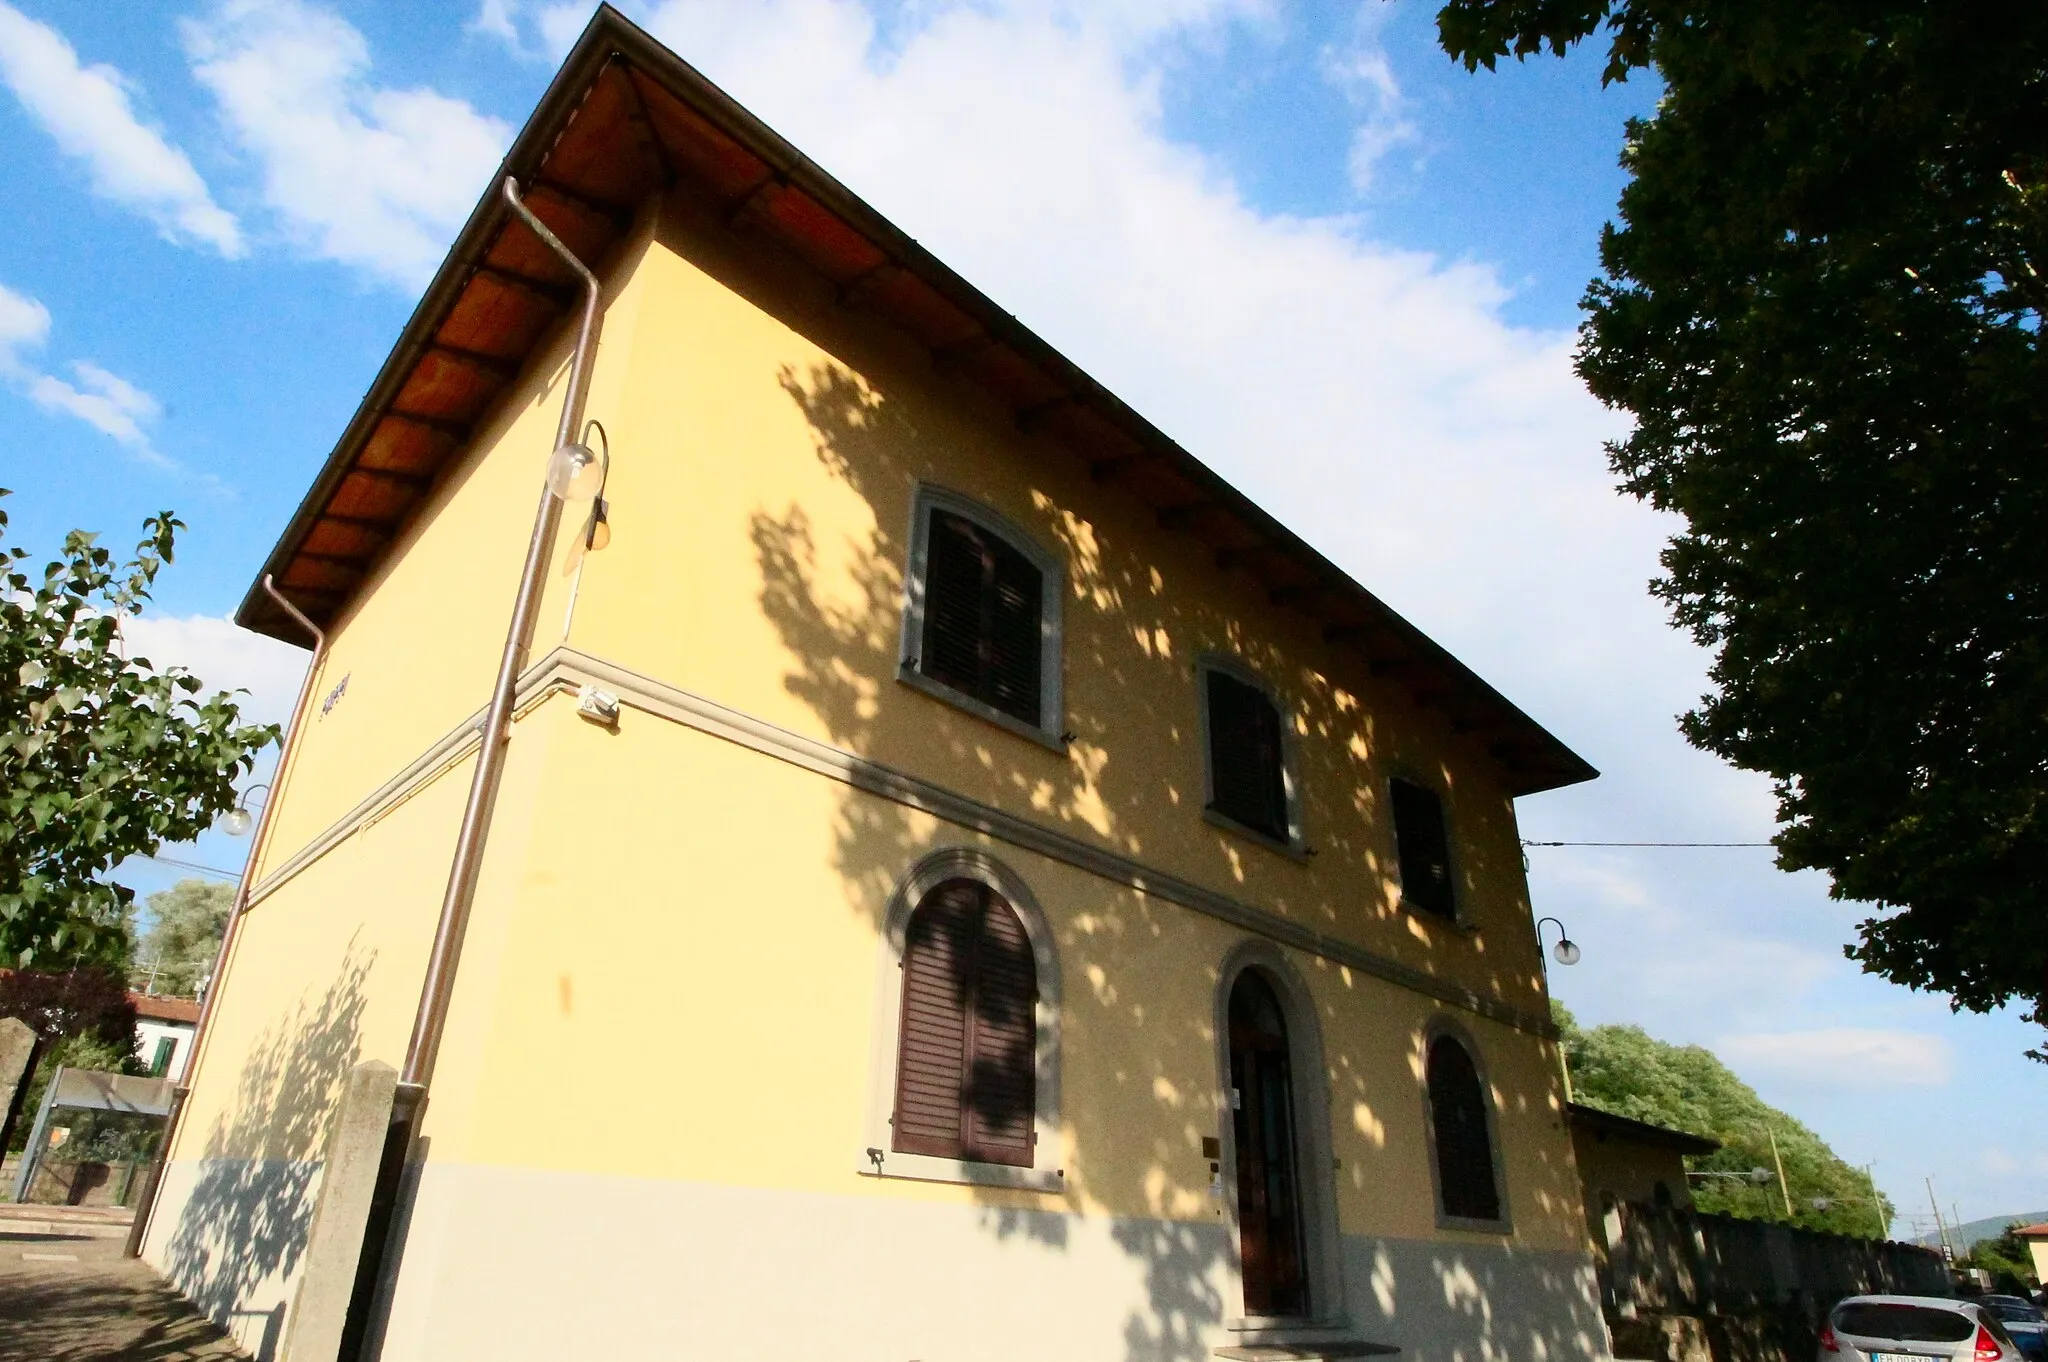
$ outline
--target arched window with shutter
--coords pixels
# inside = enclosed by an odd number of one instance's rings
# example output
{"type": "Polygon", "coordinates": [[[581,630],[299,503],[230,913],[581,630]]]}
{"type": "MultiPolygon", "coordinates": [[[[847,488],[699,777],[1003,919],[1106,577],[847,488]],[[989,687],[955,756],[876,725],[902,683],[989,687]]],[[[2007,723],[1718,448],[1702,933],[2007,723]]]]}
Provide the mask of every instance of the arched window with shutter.
{"type": "Polygon", "coordinates": [[[1057,1124],[1058,973],[1049,926],[1022,881],[979,848],[951,848],[930,854],[910,871],[894,899],[884,930],[883,989],[878,999],[875,1086],[871,1089],[869,1139],[862,1153],[863,1173],[1053,1190],[1060,1188],[1057,1124]]]}
{"type": "Polygon", "coordinates": [[[1035,1101],[1034,1062],[1037,988],[1030,945],[1018,914],[985,883],[957,878],[929,893],[910,918],[903,961],[903,994],[893,1144],[897,1151],[1027,1167],[1033,1162],[1035,1101]]]}
{"type": "Polygon", "coordinates": [[[1061,727],[1060,666],[1061,572],[1057,561],[1022,531],[979,504],[941,489],[923,486],[915,498],[899,679],[1023,735],[1057,746],[1061,727]]]}
{"type": "Polygon", "coordinates": [[[1426,1084],[1432,1160],[1442,1221],[1468,1227],[1505,1228],[1507,1221],[1495,1155],[1491,1108],[1483,1077],[1470,1047],[1448,1029],[1440,1026],[1426,1042],[1426,1084]]]}

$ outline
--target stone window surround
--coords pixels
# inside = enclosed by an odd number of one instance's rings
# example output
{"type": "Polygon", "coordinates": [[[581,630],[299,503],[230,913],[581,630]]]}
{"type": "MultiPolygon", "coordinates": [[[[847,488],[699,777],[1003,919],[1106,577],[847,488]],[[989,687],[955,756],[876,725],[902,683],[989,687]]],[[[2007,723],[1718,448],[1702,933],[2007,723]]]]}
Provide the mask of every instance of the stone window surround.
{"type": "Polygon", "coordinates": [[[959,493],[931,483],[918,482],[912,500],[901,631],[896,679],[901,683],[961,709],[999,727],[1063,753],[1066,749],[1063,685],[1063,614],[1066,586],[1063,562],[1023,529],[989,507],[959,493]],[[962,517],[1024,554],[1045,575],[1041,597],[1040,722],[1034,726],[923,673],[912,664],[922,647],[925,581],[931,511],[937,509],[962,517]]]}
{"type": "Polygon", "coordinates": [[[1059,1085],[1061,991],[1056,947],[1049,922],[1025,882],[998,859],[979,847],[952,845],[925,854],[904,874],[889,902],[877,954],[866,1111],[856,1165],[860,1175],[1057,1192],[1065,1187],[1059,1085]],[[979,881],[1004,898],[1022,921],[1032,950],[1037,977],[1035,1069],[1034,1162],[1031,1168],[899,1152],[891,1148],[903,986],[901,968],[910,916],[929,893],[946,880],[964,878],[979,881]]]}
{"type": "Polygon", "coordinates": [[[1197,657],[1195,665],[1199,740],[1203,773],[1203,816],[1205,821],[1300,862],[1310,855],[1305,839],[1298,739],[1292,710],[1285,704],[1276,688],[1238,655],[1207,650],[1197,657]],[[1211,758],[1207,675],[1217,671],[1255,689],[1272,704],[1279,718],[1287,838],[1282,840],[1243,824],[1211,807],[1215,796],[1211,758]]]}
{"type": "Polygon", "coordinates": [[[1457,1019],[1439,1012],[1425,1026],[1421,1035],[1423,1061],[1418,1082],[1437,1227],[1497,1235],[1513,1235],[1512,1213],[1499,1133],[1499,1114],[1486,1057],[1472,1032],[1457,1019]],[[1472,1061],[1478,1080],[1484,1108],[1488,1149],[1500,1216],[1491,1220],[1449,1215],[1443,1209],[1442,1178],[1439,1165],[1433,1106],[1430,1098],[1428,1078],[1428,1056],[1436,1041],[1447,1038],[1460,1045],[1472,1061]]]}

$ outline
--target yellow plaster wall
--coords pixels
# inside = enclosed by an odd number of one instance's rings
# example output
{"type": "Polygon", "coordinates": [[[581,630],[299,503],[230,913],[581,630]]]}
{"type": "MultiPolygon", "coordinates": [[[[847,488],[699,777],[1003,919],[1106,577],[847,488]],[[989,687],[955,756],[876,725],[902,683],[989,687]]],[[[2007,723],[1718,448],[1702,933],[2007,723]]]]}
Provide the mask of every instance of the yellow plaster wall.
{"type": "Polygon", "coordinates": [[[1198,542],[1163,530],[1137,498],[1094,481],[1071,453],[1016,432],[1008,414],[965,383],[935,375],[927,355],[860,315],[837,306],[822,285],[732,233],[695,223],[677,206],[641,264],[642,311],[616,425],[612,547],[590,562],[570,639],[580,648],[1160,866],[1540,1014],[1546,1011],[1512,808],[1480,749],[1325,643],[1307,618],[1273,606],[1245,575],[1223,572],[1198,542]],[[902,582],[913,488],[922,479],[968,492],[1026,528],[1067,564],[1065,674],[1070,753],[1056,754],[897,682],[902,582]],[[1306,840],[1317,852],[1305,865],[1205,823],[1194,660],[1210,649],[1239,654],[1266,677],[1293,712],[1303,768],[1306,840]],[[1384,782],[1395,771],[1418,773],[1446,788],[1470,933],[1396,907],[1384,782]]]}
{"type": "MultiPolygon", "coordinates": [[[[1219,966],[1242,934],[1229,926],[664,719],[630,709],[615,733],[578,719],[564,697],[522,722],[518,743],[546,771],[532,782],[532,838],[500,854],[521,861],[474,923],[428,1126],[435,1160],[860,1195],[1195,1220],[1218,1218],[1200,1140],[1217,1132],[1220,1087],[1212,1022],[1219,966]],[[897,876],[929,849],[981,844],[1026,880],[1054,928],[1064,996],[1061,1071],[1067,1191],[1055,1194],[867,1178],[856,1173],[870,1073],[877,933],[897,876]]],[[[1436,1006],[1414,994],[1303,955],[1292,956],[1319,1007],[1330,1084],[1340,1217],[1345,1232],[1422,1238],[1437,1234],[1423,1128],[1420,1037],[1436,1006]]],[[[1520,1032],[1466,1017],[1493,1083],[1517,1241],[1534,1248],[1583,1248],[1577,1188],[1557,1124],[1554,1059],[1520,1032]]]]}
{"type": "MultiPolygon", "coordinates": [[[[485,703],[498,665],[560,412],[573,332],[563,327],[500,409],[481,422],[471,448],[440,480],[368,584],[330,631],[330,652],[314,682],[310,712],[262,868],[278,866],[485,703]],[[324,713],[321,705],[345,679],[347,688],[324,713]]],[[[606,417],[615,403],[639,309],[633,264],[645,239],[623,251],[607,292],[607,308],[587,410],[591,417],[606,417]]],[[[566,516],[547,581],[535,646],[536,657],[560,639],[573,577],[564,570],[569,542],[587,502],[566,516]]]]}

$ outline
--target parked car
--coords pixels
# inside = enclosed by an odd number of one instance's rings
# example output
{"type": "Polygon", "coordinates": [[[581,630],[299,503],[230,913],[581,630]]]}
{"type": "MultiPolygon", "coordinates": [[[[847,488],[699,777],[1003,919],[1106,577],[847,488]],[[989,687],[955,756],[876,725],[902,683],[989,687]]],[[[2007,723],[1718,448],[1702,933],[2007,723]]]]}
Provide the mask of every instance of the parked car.
{"type": "Polygon", "coordinates": [[[1819,1334],[1817,1362],[1988,1362],[2029,1362],[1998,1315],[1981,1301],[1914,1296],[1868,1295],[1848,1297],[1835,1306],[1819,1334]]]}
{"type": "Polygon", "coordinates": [[[1977,1304],[1996,1316],[2029,1362],[2048,1362],[2048,1319],[2040,1307],[2019,1296],[1990,1294],[1978,1298],[1977,1304]]]}

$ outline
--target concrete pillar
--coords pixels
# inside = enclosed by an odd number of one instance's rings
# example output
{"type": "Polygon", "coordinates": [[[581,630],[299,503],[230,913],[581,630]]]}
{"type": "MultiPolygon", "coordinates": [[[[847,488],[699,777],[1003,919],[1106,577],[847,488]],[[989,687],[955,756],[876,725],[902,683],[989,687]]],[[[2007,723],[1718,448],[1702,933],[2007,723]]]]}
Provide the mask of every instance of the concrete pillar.
{"type": "Polygon", "coordinates": [[[387,1064],[370,1060],[352,1068],[330,1130],[318,1199],[308,1238],[301,1277],[281,1348],[282,1362],[336,1362],[362,1251],[364,1235],[391,1117],[398,1072],[387,1064]]]}
{"type": "Polygon", "coordinates": [[[4,1152],[19,1114],[19,1103],[30,1078],[31,1066],[37,1055],[38,1039],[35,1031],[17,1017],[0,1018],[0,1154],[4,1152]]]}

